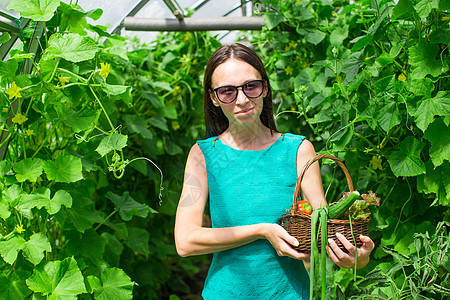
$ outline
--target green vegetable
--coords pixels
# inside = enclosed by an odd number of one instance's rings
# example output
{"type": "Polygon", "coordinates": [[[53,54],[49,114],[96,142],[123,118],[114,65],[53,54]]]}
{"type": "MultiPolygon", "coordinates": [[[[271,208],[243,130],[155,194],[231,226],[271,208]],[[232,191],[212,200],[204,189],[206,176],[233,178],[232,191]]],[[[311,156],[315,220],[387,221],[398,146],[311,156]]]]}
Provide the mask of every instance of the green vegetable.
{"type": "Polygon", "coordinates": [[[330,206],[328,211],[328,215],[330,219],[335,219],[341,217],[352,205],[360,195],[359,191],[354,190],[356,191],[351,192],[349,196],[338,202],[330,206]]]}

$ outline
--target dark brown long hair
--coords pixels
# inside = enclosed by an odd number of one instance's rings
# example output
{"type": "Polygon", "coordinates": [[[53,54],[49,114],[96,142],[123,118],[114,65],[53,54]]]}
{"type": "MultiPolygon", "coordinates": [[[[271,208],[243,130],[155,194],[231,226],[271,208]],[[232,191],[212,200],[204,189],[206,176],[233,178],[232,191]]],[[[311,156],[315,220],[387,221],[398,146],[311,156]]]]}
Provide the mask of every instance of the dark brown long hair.
{"type": "Polygon", "coordinates": [[[257,54],[251,49],[239,43],[235,43],[230,45],[224,45],[217,49],[215,53],[211,57],[206,67],[204,79],[204,109],[207,137],[216,136],[224,132],[228,128],[229,123],[221,108],[214,106],[209,93],[212,87],[212,74],[216,68],[227,60],[231,58],[239,59],[251,65],[261,74],[262,78],[267,84],[267,94],[263,100],[263,108],[260,117],[261,123],[273,131],[277,131],[273,114],[272,101],[272,92],[268,76],[261,60],[257,54]]]}

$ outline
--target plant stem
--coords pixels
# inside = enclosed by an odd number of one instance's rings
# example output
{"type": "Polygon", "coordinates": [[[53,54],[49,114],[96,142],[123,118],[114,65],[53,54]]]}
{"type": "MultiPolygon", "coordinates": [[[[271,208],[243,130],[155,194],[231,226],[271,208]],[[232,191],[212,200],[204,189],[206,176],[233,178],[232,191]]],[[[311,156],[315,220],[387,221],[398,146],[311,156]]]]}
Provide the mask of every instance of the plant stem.
{"type": "Polygon", "coordinates": [[[112,130],[114,130],[114,127],[112,123],[106,110],[103,106],[101,102],[92,88],[90,84],[88,84],[88,86],[90,90],[94,96],[94,97],[99,104],[106,117],[108,122],[111,127],[112,130]]]}

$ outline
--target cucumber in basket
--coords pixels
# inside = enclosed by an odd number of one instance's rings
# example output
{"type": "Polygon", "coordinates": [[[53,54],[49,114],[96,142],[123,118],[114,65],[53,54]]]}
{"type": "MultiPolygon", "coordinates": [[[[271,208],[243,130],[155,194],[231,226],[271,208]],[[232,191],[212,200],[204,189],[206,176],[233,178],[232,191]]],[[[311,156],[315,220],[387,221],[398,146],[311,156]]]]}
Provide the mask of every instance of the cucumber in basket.
{"type": "Polygon", "coordinates": [[[342,216],[352,205],[357,199],[360,195],[360,193],[356,190],[352,192],[351,193],[347,198],[333,204],[329,206],[328,213],[328,217],[331,219],[336,219],[342,216]]]}

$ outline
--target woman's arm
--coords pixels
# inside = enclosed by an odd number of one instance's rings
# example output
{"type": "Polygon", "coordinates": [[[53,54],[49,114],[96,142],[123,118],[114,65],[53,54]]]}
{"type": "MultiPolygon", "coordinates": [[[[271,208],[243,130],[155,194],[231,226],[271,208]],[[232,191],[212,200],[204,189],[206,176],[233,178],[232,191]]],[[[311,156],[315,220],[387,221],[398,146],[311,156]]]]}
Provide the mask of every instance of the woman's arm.
{"type": "MultiPolygon", "coordinates": [[[[302,198],[308,201],[314,209],[322,207],[326,204],[321,177],[319,164],[316,162],[310,166],[302,178],[301,186],[302,198]]],[[[331,239],[329,239],[329,244],[328,253],[331,260],[342,268],[353,268],[355,262],[356,250],[355,246],[348,241],[343,235],[337,233],[337,237],[349,252],[348,254],[342,251],[336,243],[331,239]]],[[[369,262],[371,253],[375,246],[372,240],[367,236],[359,236],[364,245],[357,249],[357,268],[362,268],[369,262]]],[[[316,155],[313,145],[309,141],[304,140],[298,149],[297,158],[297,171],[299,176],[306,162],[316,155]]]]}
{"type": "Polygon", "coordinates": [[[289,256],[299,259],[307,256],[292,249],[289,244],[295,245],[299,242],[287,233],[282,227],[276,224],[271,224],[265,223],[241,226],[222,228],[207,228],[202,226],[203,215],[208,195],[208,184],[205,160],[202,151],[196,143],[191,149],[186,163],[185,176],[181,195],[177,210],[175,224],[175,242],[178,254],[183,257],[187,256],[211,253],[226,250],[247,244],[258,239],[265,238],[274,246],[279,255],[289,256]]]}

